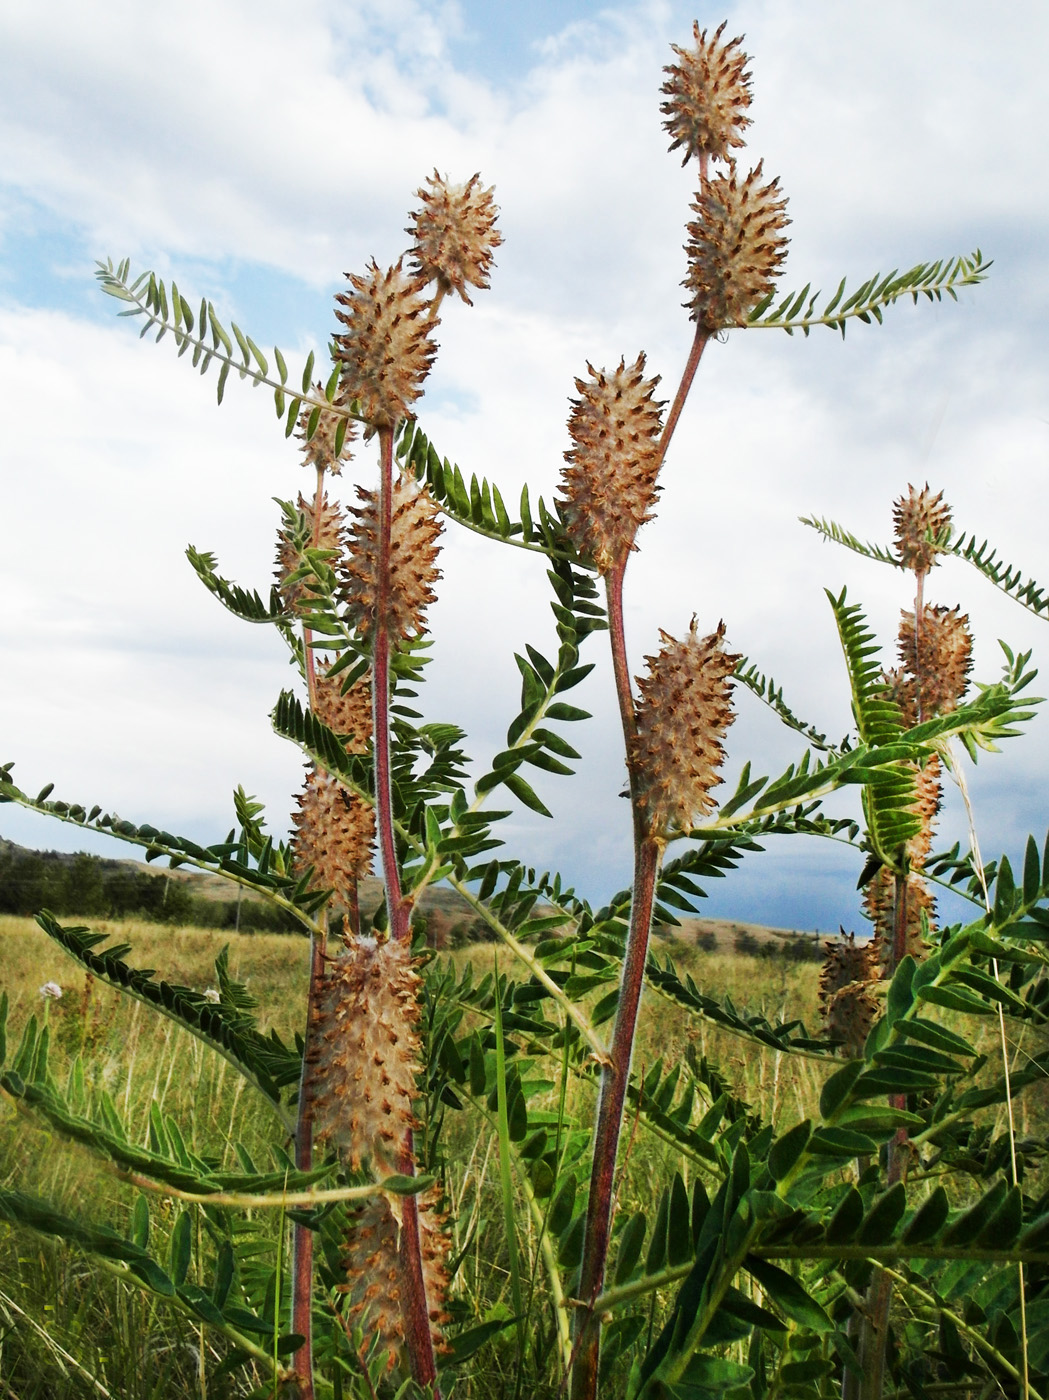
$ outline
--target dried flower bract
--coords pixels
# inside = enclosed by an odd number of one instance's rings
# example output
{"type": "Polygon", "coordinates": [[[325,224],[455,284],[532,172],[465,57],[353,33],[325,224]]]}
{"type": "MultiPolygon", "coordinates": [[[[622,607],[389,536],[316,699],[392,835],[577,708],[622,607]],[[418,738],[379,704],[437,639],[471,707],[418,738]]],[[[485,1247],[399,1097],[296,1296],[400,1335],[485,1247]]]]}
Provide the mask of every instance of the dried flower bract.
{"type": "Polygon", "coordinates": [[[700,328],[712,334],[726,327],[744,325],[751,310],[771,292],[787,253],[788,241],[783,231],[790,222],[785,216],[786,200],[780,197],[778,179],[761,186],[762,162],[741,181],[734,168],[705,182],[691,207],[698,218],[687,225],[688,273],[683,283],[691,296],[687,306],[700,328]]]}
{"type": "Polygon", "coordinates": [[[739,658],[723,650],[724,624],[714,633],[699,639],[694,618],[688,637],[682,642],[661,632],[664,644],[657,656],[647,658],[650,673],[638,682],[642,697],[637,707],[637,731],[630,748],[630,759],[635,778],[638,800],[650,836],[664,837],[672,830],[689,831],[697,819],[713,810],[715,804],[709,793],[722,780],[717,773],[724,759],[723,739],[735,716],[730,704],[732,672],[739,658]]]}
{"type": "Polygon", "coordinates": [[[744,145],[742,130],[751,122],[745,111],[751,105],[750,74],[745,71],[749,58],[739,47],[743,36],[719,43],[727,22],[722,22],[711,39],[693,22],[694,48],[672,47],[680,62],[663,69],[669,75],[661,90],[669,99],[660,106],[665,119],[663,125],[673,139],[669,150],[684,147],[684,165],[692,156],[728,160],[731,149],[744,145]]]}
{"type": "Polygon", "coordinates": [[[429,371],[437,350],[431,334],[437,324],[418,280],[405,275],[400,261],[383,273],[373,260],[366,276],[348,274],[353,291],[337,295],[336,302],[345,309],[335,313],[347,330],[335,338],[336,356],[341,368],[340,397],[345,401],[357,400],[367,426],[366,437],[377,428],[392,428],[405,417],[422,392],[422,383],[429,371]]]}
{"type": "Polygon", "coordinates": [[[451,184],[436,171],[417,192],[423,207],[410,215],[412,222],[406,231],[413,236],[411,266],[424,283],[435,282],[441,295],[454,290],[468,304],[472,305],[467,286],[487,290],[494,251],[504,240],[495,226],[498,213],[491,188],[484,188],[477,173],[464,184],[451,184]]]}
{"type": "Polygon", "coordinates": [[[313,867],[312,889],[332,889],[337,903],[348,910],[355,906],[357,882],[370,872],[375,829],[374,809],[370,803],[362,799],[331,775],[315,767],[309,770],[305,787],[297,799],[297,808],[292,817],[294,829],[294,869],[300,874],[313,867]]]}
{"type": "Polygon", "coordinates": [[[933,495],[927,483],[920,492],[909,484],[907,495],[900,498],[894,503],[893,512],[897,554],[903,566],[920,574],[928,573],[936,563],[936,540],[948,532],[951,525],[951,513],[940,492],[933,495]]]}
{"type": "Polygon", "coordinates": [[[652,397],[660,378],[644,379],[645,356],[642,352],[629,368],[622,359],[616,371],[595,370],[588,364],[591,379],[574,381],[581,397],[573,401],[568,426],[574,446],[564,455],[568,465],[562,472],[560,508],[567,529],[580,554],[592,559],[602,573],[625,561],[640,526],[650,518],[657,493],[656,479],[661,461],[662,403],[652,397]]]}
{"type": "Polygon", "coordinates": [[[388,589],[385,616],[379,619],[380,596],[378,570],[379,542],[379,499],[377,493],[358,487],[361,506],[353,509],[350,547],[345,568],[346,620],[366,636],[378,625],[384,625],[391,636],[403,637],[424,631],[426,609],[435,599],[434,585],[441,574],[436,565],[442,528],[437,507],[426,488],[419,486],[412,477],[401,475],[393,483],[388,589]]]}
{"type": "Polygon", "coordinates": [[[914,612],[904,611],[901,616],[898,649],[902,672],[894,676],[894,697],[900,705],[906,722],[911,725],[955,710],[967,687],[972,663],[972,642],[967,616],[957,607],[923,605],[917,629],[914,612]]]}
{"type": "Polygon", "coordinates": [[[315,525],[314,503],[299,493],[297,507],[300,514],[299,528],[283,528],[278,535],[277,568],[277,581],[284,606],[291,610],[298,610],[309,603],[309,579],[292,577],[306,564],[304,550],[312,547],[315,530],[317,535],[317,548],[341,553],[345,544],[345,521],[340,504],[328,502],[326,495],[322,497],[319,526],[315,525]]]}

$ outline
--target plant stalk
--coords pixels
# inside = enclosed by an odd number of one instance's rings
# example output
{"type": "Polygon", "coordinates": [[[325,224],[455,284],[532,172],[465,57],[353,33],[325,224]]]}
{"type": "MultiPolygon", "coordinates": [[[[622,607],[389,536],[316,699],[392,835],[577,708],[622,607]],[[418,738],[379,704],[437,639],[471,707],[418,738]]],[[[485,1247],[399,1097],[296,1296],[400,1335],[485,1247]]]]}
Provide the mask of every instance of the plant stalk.
{"type": "Polygon", "coordinates": [[[636,782],[629,758],[631,740],[637,731],[634,704],[626,656],[622,593],[625,561],[612,569],[606,577],[609,626],[616,686],[628,757],[634,829],[634,877],[630,924],[626,942],[617,1013],[608,1063],[602,1069],[579,1289],[582,1304],[575,1317],[575,1353],[571,1389],[572,1400],[596,1400],[599,1369],[601,1316],[594,1305],[603,1288],[611,1227],[615,1170],[647,953],[657,877],[663,844],[647,834],[636,798],[636,782]]]}

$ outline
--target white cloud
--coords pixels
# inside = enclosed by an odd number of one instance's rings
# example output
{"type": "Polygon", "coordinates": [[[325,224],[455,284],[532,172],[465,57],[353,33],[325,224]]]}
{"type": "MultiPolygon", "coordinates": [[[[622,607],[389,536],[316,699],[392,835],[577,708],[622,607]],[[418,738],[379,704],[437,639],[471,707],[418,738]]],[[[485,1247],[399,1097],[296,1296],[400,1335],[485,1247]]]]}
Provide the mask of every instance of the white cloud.
{"type": "MultiPolygon", "coordinates": [[[[396,256],[412,191],[433,166],[496,183],[506,237],[492,287],[474,310],[446,307],[442,353],[421,418],[441,451],[516,494],[525,480],[549,496],[556,484],[573,375],[645,348],[669,398],[692,331],[680,304],[682,228],[693,180],[666,151],[656,109],[667,40],[687,41],[691,19],[681,5],[622,6],[567,28],[505,92],[454,67],[458,12],[413,0],[349,5],[210,4],[104,4],[0,9],[0,170],[12,207],[29,198],[78,223],[93,246],[147,254],[176,273],[187,258],[269,265],[318,287],[365,258],[396,256]]],[[[1049,230],[1043,145],[1046,97],[1038,66],[1049,35],[1049,12],[1032,3],[988,19],[971,1],[857,8],[817,0],[791,7],[744,0],[731,9],[730,29],[746,30],[756,87],[752,147],[790,195],[795,249],[787,283],[854,276],[999,241],[1006,252],[987,285],[939,308],[895,308],[882,329],[853,326],[843,347],[831,336],[737,335],[709,349],[667,467],[663,503],[630,570],[628,616],[636,669],[658,633],[726,620],[731,641],[783,682],[795,706],[836,737],[848,726],[847,697],[822,586],[865,598],[890,645],[902,597],[897,576],[826,546],[794,522],[802,512],[835,516],[864,536],[886,539],[891,499],[912,479],[946,487],[959,524],[999,541],[1007,556],[1038,570],[1049,410],[1039,316],[1018,302],[1049,230]]],[[[16,307],[0,315],[0,372],[16,409],[0,421],[6,487],[0,731],[29,783],[58,776],[69,795],[110,802],[131,816],[223,827],[229,787],[245,780],[285,812],[298,761],[270,737],[264,715],[288,676],[276,647],[221,613],[180,558],[186,542],[217,549],[228,572],[254,585],[268,579],[274,514],[268,498],[293,492],[299,471],[262,398],[232,381],[221,413],[167,347],[138,346],[126,326],[98,327],[52,311],[16,307]]],[[[511,648],[550,635],[538,561],[451,532],[447,545],[432,712],[470,721],[480,758],[500,747],[518,684],[511,648]],[[476,637],[487,639],[478,678],[476,637]]],[[[583,700],[598,714],[584,783],[539,785],[583,831],[574,848],[538,822],[521,825],[537,863],[564,853],[603,886],[627,850],[613,705],[593,679],[583,700]]],[[[998,634],[1042,650],[1042,629],[958,566],[934,576],[939,598],[963,601],[979,632],[979,674],[989,678],[998,634]]],[[[1007,784],[1025,820],[1041,821],[1028,773],[1049,768],[1042,743],[982,768],[977,791],[1004,823],[1007,784]]],[[[734,753],[752,745],[768,763],[785,762],[796,746],[741,701],[734,753]]],[[[248,298],[253,278],[238,283],[241,314],[263,342],[248,298]]]]}

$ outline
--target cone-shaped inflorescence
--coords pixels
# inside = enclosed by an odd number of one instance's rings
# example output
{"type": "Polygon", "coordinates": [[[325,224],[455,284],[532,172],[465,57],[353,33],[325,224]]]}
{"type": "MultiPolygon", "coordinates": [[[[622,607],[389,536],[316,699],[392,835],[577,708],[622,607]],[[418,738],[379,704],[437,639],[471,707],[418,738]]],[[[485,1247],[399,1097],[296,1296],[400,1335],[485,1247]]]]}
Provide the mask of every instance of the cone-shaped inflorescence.
{"type": "Polygon", "coordinates": [[[723,739],[735,715],[730,706],[731,676],[738,658],[723,649],[724,625],[708,637],[697,637],[695,618],[684,642],[661,632],[664,644],[657,656],[645,658],[650,663],[647,676],[638,680],[641,696],[637,709],[637,732],[631,742],[629,755],[641,814],[648,836],[662,839],[672,831],[688,831],[716,806],[710,792],[721,780],[718,771],[724,759],[723,739]]]}
{"type": "Polygon", "coordinates": [[[437,351],[431,334],[437,325],[419,279],[405,275],[400,261],[384,272],[373,261],[366,275],[348,274],[352,291],[337,295],[336,301],[343,309],[335,313],[347,330],[335,337],[336,357],[341,369],[339,396],[343,402],[358,401],[368,436],[377,429],[395,427],[422,393],[422,385],[437,351]]]}
{"type": "Polygon", "coordinates": [[[314,708],[318,718],[343,739],[347,753],[362,754],[367,752],[372,726],[372,713],[370,684],[367,678],[358,679],[347,691],[343,691],[342,676],[330,677],[326,665],[317,669],[314,693],[314,708]]]}
{"type": "Polygon", "coordinates": [[[688,272],[683,284],[690,295],[687,305],[699,328],[711,334],[728,327],[745,324],[749,311],[771,292],[787,252],[788,240],[783,231],[790,222],[785,216],[786,200],[780,197],[778,179],[766,185],[761,185],[762,163],[741,180],[734,167],[705,181],[692,207],[697,218],[687,225],[688,272]]]}
{"type": "Polygon", "coordinates": [[[909,954],[919,961],[925,957],[926,941],[922,926],[923,913],[930,931],[935,928],[936,904],[922,876],[915,871],[907,872],[904,889],[898,890],[898,880],[889,869],[882,867],[865,888],[864,907],[875,928],[872,957],[885,974],[890,976],[901,957],[909,954]],[[903,899],[902,922],[902,947],[897,937],[897,898],[903,899]]]}
{"type": "Polygon", "coordinates": [[[663,125],[673,139],[669,150],[684,148],[684,165],[692,156],[728,160],[732,149],[744,145],[742,129],[751,123],[745,111],[751,105],[750,74],[745,70],[749,59],[740,47],[742,35],[725,43],[719,42],[727,22],[722,23],[711,38],[693,22],[694,48],[672,47],[679,61],[663,70],[669,76],[661,89],[668,99],[660,106],[665,119],[663,125]]]}
{"type": "Polygon", "coordinates": [[[352,511],[354,519],[350,529],[351,542],[344,566],[345,617],[349,625],[368,637],[378,625],[384,627],[391,637],[402,638],[425,630],[425,609],[435,600],[434,585],[441,574],[436,565],[442,528],[438,508],[429,493],[409,476],[399,475],[393,483],[390,553],[386,616],[378,618],[379,598],[378,558],[379,552],[379,500],[376,493],[358,487],[361,505],[352,511]]]}
{"type": "Polygon", "coordinates": [[[915,725],[923,720],[955,710],[967,687],[972,663],[972,642],[967,615],[954,608],[925,604],[916,627],[914,611],[902,611],[899,633],[898,650],[901,667],[894,677],[894,698],[899,705],[907,724],[915,725]]]}
{"type": "Polygon", "coordinates": [[[454,291],[468,304],[472,305],[467,286],[487,290],[494,251],[504,240],[495,225],[499,210],[494,202],[493,189],[482,187],[478,173],[464,184],[452,184],[435,170],[433,177],[427,177],[426,186],[416,192],[423,206],[410,214],[411,223],[406,232],[412,235],[411,266],[422,283],[435,283],[440,294],[454,291]]]}
{"type": "Polygon", "coordinates": [[[843,1053],[851,1057],[860,1054],[879,1009],[878,1002],[870,988],[870,983],[879,979],[880,969],[872,953],[872,943],[856,943],[854,934],[843,931],[840,941],[828,941],[825,945],[825,957],[819,980],[819,1005],[826,1029],[831,1038],[842,1042],[843,1053]]]}
{"type": "Polygon", "coordinates": [[[896,549],[901,565],[923,576],[935,566],[937,549],[934,541],[948,532],[951,525],[951,514],[949,506],[943,502],[943,492],[932,494],[927,482],[921,492],[909,485],[907,494],[896,501],[893,508],[896,549]]]}
{"type": "MultiPolygon", "coordinates": [[[[282,529],[278,534],[277,567],[277,581],[283,603],[290,610],[296,610],[309,602],[308,579],[298,579],[293,577],[305,564],[304,550],[312,547],[315,526],[314,503],[299,493],[297,507],[303,519],[301,530],[282,529]]],[[[329,502],[325,494],[321,501],[317,548],[342,553],[346,538],[345,521],[340,504],[329,502]]]]}
{"type": "MultiPolygon", "coordinates": [[[[329,1142],[353,1172],[367,1166],[378,1180],[398,1172],[405,1135],[415,1126],[413,1107],[419,1063],[419,980],[407,943],[361,939],[327,962],[310,1013],[305,1090],[317,1140],[329,1142]]],[[[345,1262],[347,1281],[340,1289],[350,1297],[346,1318],[378,1332],[395,1366],[405,1343],[402,1303],[405,1295],[399,1198],[380,1194],[368,1202],[353,1222],[347,1238],[345,1262]]],[[[438,1343],[446,1286],[447,1239],[434,1195],[419,1199],[419,1229],[427,1312],[438,1343]]]]}
{"type": "MultiPolygon", "coordinates": [[[[315,411],[314,407],[306,405],[299,417],[297,437],[301,440],[304,464],[334,475],[341,475],[341,467],[352,455],[350,450],[358,429],[356,421],[329,410],[319,410],[313,433],[309,434],[309,425],[315,411]],[[336,447],[342,424],[343,441],[337,454],[336,447]]],[[[325,398],[324,387],[318,382],[313,385],[314,397],[325,398]]]]}
{"type": "Polygon", "coordinates": [[[308,771],[305,785],[297,800],[297,807],[292,816],[295,871],[300,875],[313,868],[310,889],[333,890],[335,902],[345,910],[355,907],[357,884],[371,869],[375,830],[374,813],[371,804],[361,799],[330,774],[313,766],[308,771]]]}
{"type": "Polygon", "coordinates": [[[660,378],[644,379],[645,357],[642,352],[629,368],[622,359],[617,369],[611,372],[587,366],[591,379],[574,381],[581,398],[572,400],[568,426],[573,445],[564,457],[568,465],[562,469],[560,510],[569,534],[579,552],[604,573],[625,562],[640,526],[650,519],[658,490],[656,480],[661,460],[659,445],[663,403],[652,397],[660,378]]]}

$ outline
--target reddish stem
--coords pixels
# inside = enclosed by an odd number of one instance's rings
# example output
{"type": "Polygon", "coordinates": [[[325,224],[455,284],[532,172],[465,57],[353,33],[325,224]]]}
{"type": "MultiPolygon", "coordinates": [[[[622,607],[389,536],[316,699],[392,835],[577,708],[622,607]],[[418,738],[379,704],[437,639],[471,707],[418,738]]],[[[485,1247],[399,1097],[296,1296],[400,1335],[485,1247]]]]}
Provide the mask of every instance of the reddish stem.
{"type": "Polygon", "coordinates": [[[630,759],[631,740],[636,732],[636,719],[626,655],[622,597],[625,563],[616,566],[606,577],[609,625],[614,671],[628,759],[634,827],[634,878],[630,925],[626,942],[617,1013],[608,1063],[602,1070],[579,1291],[582,1304],[576,1315],[576,1337],[571,1392],[572,1400],[595,1400],[600,1356],[600,1320],[592,1306],[603,1287],[612,1219],[614,1178],[643,980],[662,843],[647,834],[637,800],[635,776],[630,759]]]}
{"type": "MultiPolygon", "coordinates": [[[[379,548],[376,596],[376,613],[372,648],[373,738],[376,818],[391,939],[410,941],[410,907],[402,896],[393,824],[389,703],[390,681],[390,638],[388,630],[393,479],[393,430],[379,429],[381,478],[379,510],[379,548]]],[[[402,1197],[400,1258],[402,1273],[405,1334],[412,1376],[419,1386],[433,1386],[436,1398],[436,1368],[423,1273],[417,1196],[402,1197]]],[[[408,1176],[415,1176],[414,1142],[410,1128],[401,1146],[397,1170],[408,1176]]]]}
{"type": "Polygon", "coordinates": [[[705,347],[710,338],[710,333],[698,325],[683,375],[666,421],[659,443],[661,461],[664,459],[689,393],[705,347]]]}

